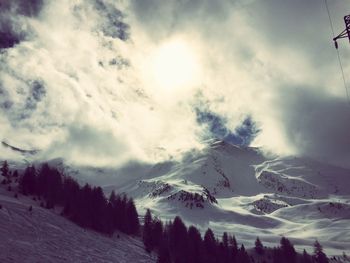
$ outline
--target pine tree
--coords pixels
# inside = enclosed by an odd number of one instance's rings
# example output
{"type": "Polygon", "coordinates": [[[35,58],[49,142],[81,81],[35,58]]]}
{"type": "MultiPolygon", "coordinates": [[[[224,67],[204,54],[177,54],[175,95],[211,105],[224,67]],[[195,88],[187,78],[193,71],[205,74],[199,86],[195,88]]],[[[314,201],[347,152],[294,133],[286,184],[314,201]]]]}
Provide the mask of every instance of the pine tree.
{"type": "Polygon", "coordinates": [[[301,258],[301,263],[312,263],[312,259],[310,255],[309,255],[305,249],[303,251],[302,260],[301,258]]]}
{"type": "Polygon", "coordinates": [[[283,256],[282,257],[282,252],[280,248],[278,248],[274,247],[273,250],[273,255],[272,262],[275,263],[280,263],[285,262],[283,256]]]}
{"type": "Polygon", "coordinates": [[[239,248],[238,257],[238,261],[236,262],[243,263],[250,263],[250,259],[248,254],[246,250],[245,249],[244,245],[242,243],[240,250],[239,248]]]}
{"type": "Polygon", "coordinates": [[[126,233],[129,234],[135,235],[139,233],[140,224],[139,223],[138,215],[133,199],[130,198],[127,203],[126,206],[126,216],[127,222],[126,229],[126,233]]]}
{"type": "Polygon", "coordinates": [[[124,193],[124,195],[118,198],[118,196],[117,195],[117,200],[115,210],[117,214],[118,220],[118,229],[126,233],[128,232],[129,222],[128,223],[127,212],[127,207],[128,199],[126,195],[124,193]]]}
{"type": "Polygon", "coordinates": [[[255,242],[255,250],[258,255],[263,255],[264,253],[264,248],[262,243],[259,238],[258,236],[255,242]]]}
{"type": "Polygon", "coordinates": [[[154,246],[154,243],[152,239],[152,226],[153,222],[152,215],[150,209],[147,209],[144,219],[143,233],[142,236],[144,245],[147,252],[149,253],[153,250],[154,246]]]}
{"type": "Polygon", "coordinates": [[[64,215],[69,217],[72,215],[73,211],[73,207],[75,203],[80,190],[80,187],[78,183],[73,179],[69,177],[65,177],[64,179],[63,188],[63,202],[64,206],[63,213],[64,215]]]}
{"type": "Polygon", "coordinates": [[[222,238],[222,240],[224,247],[228,247],[228,244],[229,240],[228,242],[228,236],[227,232],[224,232],[222,238]]]}
{"type": "Polygon", "coordinates": [[[293,245],[291,243],[287,238],[283,237],[282,237],[280,242],[281,246],[281,251],[285,262],[288,263],[295,263],[296,261],[296,255],[297,255],[293,245]]]}
{"type": "Polygon", "coordinates": [[[20,180],[19,184],[19,188],[22,193],[26,195],[27,194],[34,194],[36,191],[36,171],[34,166],[30,166],[26,168],[23,175],[20,180]]]}
{"type": "Polygon", "coordinates": [[[323,251],[323,249],[320,243],[316,240],[314,244],[314,252],[313,259],[314,257],[314,262],[319,263],[328,263],[329,261],[326,255],[323,251]]]}
{"type": "Polygon", "coordinates": [[[37,187],[38,195],[42,196],[46,198],[48,189],[47,190],[48,184],[48,178],[51,172],[49,165],[46,163],[44,163],[41,168],[38,175],[37,180],[37,187]]]}
{"type": "Polygon", "coordinates": [[[230,257],[229,244],[229,238],[227,233],[225,232],[224,231],[222,238],[222,246],[220,254],[221,254],[222,262],[225,263],[230,261],[230,257]]]}
{"type": "Polygon", "coordinates": [[[201,235],[197,228],[193,226],[190,226],[188,230],[188,262],[199,263],[203,262],[203,251],[202,240],[201,235]]]}
{"type": "Polygon", "coordinates": [[[171,255],[172,258],[175,263],[178,262],[183,262],[184,260],[187,256],[188,242],[187,229],[180,217],[176,216],[173,222],[170,226],[169,237],[169,247],[171,255]]]}
{"type": "Polygon", "coordinates": [[[216,262],[216,257],[217,243],[213,232],[209,227],[205,233],[203,243],[205,252],[206,262],[210,263],[215,262],[216,262]]]}
{"type": "Polygon", "coordinates": [[[157,263],[172,263],[168,245],[166,238],[164,238],[160,247],[158,253],[157,263]]]}
{"type": "Polygon", "coordinates": [[[63,204],[63,198],[62,194],[63,190],[63,186],[61,173],[55,168],[51,169],[48,177],[47,184],[48,185],[44,186],[46,189],[45,193],[45,197],[52,207],[56,205],[57,204],[63,204]]]}
{"type": "Polygon", "coordinates": [[[163,234],[163,225],[162,221],[157,218],[154,218],[153,221],[152,228],[153,238],[153,243],[155,248],[159,248],[160,247],[163,234]]]}
{"type": "Polygon", "coordinates": [[[117,197],[114,190],[112,190],[108,199],[107,209],[108,211],[108,215],[111,225],[111,229],[112,227],[113,231],[116,229],[117,229],[117,214],[115,210],[115,208],[117,197]]]}
{"type": "Polygon", "coordinates": [[[111,191],[113,192],[111,192],[109,197],[108,202],[113,204],[116,200],[116,195],[114,190],[111,191]]]}
{"type": "Polygon", "coordinates": [[[7,161],[5,160],[3,163],[1,169],[0,167],[1,173],[1,175],[7,179],[9,179],[9,166],[7,161]]]}
{"type": "Polygon", "coordinates": [[[229,243],[231,247],[230,256],[231,263],[232,262],[237,262],[238,252],[238,246],[235,236],[229,236],[229,243]]]}

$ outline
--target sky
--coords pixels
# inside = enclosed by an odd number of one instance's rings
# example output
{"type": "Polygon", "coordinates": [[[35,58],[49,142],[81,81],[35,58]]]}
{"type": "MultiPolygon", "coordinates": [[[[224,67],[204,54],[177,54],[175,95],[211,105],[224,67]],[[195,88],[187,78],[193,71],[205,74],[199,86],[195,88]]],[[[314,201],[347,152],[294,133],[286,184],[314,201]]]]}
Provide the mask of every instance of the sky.
{"type": "MultiPolygon", "coordinates": [[[[259,147],[267,153],[304,156],[339,165],[350,167],[350,104],[347,100],[324,0],[259,0],[228,0],[224,1],[198,0],[157,1],[153,0],[94,0],[88,1],[18,0],[14,1],[0,0],[0,139],[19,148],[40,150],[39,158],[47,159],[61,157],[75,163],[102,166],[120,166],[131,160],[153,163],[172,158],[181,158],[182,154],[193,149],[199,150],[206,146],[208,139],[216,138],[247,146],[259,147]]],[[[350,4],[344,0],[328,1],[335,32],[343,31],[343,16],[350,12],[350,4]]],[[[341,40],[339,49],[346,79],[350,72],[350,46],[347,40],[341,40]]],[[[1,158],[9,158],[14,154],[7,148],[1,148],[1,158]]]]}

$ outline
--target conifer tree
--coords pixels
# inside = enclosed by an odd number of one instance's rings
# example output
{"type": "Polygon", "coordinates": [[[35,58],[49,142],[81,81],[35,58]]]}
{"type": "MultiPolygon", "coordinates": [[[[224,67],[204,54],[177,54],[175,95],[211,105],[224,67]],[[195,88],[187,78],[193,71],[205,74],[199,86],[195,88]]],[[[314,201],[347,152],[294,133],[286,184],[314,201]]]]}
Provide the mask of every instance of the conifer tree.
{"type": "Polygon", "coordinates": [[[219,250],[223,250],[220,252],[221,256],[221,261],[224,263],[232,261],[233,260],[230,260],[229,242],[229,240],[228,233],[224,232],[222,238],[222,248],[219,250]]]}
{"type": "Polygon", "coordinates": [[[6,159],[3,163],[1,169],[0,167],[1,173],[1,175],[5,177],[7,179],[9,179],[9,166],[7,161],[6,159]]]}
{"type": "Polygon", "coordinates": [[[34,166],[28,166],[25,170],[23,175],[20,180],[19,185],[20,191],[24,194],[34,194],[36,191],[36,171],[34,166]]]}
{"type": "Polygon", "coordinates": [[[296,255],[297,255],[293,245],[291,243],[287,238],[283,237],[282,237],[280,242],[281,246],[281,251],[285,262],[288,263],[295,263],[296,261],[296,255]]]}
{"type": "Polygon", "coordinates": [[[236,262],[237,261],[238,253],[238,246],[235,236],[229,236],[229,243],[231,247],[230,256],[230,258],[232,262],[236,262]]]}
{"type": "Polygon", "coordinates": [[[217,245],[216,240],[213,232],[209,227],[206,232],[205,232],[203,244],[204,244],[204,248],[205,252],[206,262],[210,263],[215,262],[216,262],[216,253],[217,245]]]}
{"type": "Polygon", "coordinates": [[[147,252],[150,253],[153,249],[154,248],[154,244],[152,238],[152,226],[153,222],[152,215],[150,209],[147,209],[144,219],[143,233],[142,236],[144,245],[147,252]]]}
{"type": "Polygon", "coordinates": [[[202,240],[201,235],[197,228],[193,226],[190,226],[188,230],[188,262],[199,263],[203,262],[203,251],[202,240]]]}
{"type": "Polygon", "coordinates": [[[159,248],[161,243],[163,232],[163,225],[162,221],[157,218],[155,218],[153,219],[152,230],[153,236],[152,238],[154,247],[157,248],[159,248]]]}
{"type": "Polygon", "coordinates": [[[166,240],[163,240],[159,249],[157,260],[157,263],[170,263],[172,262],[169,250],[168,243],[167,244],[166,240]]]}
{"type": "Polygon", "coordinates": [[[139,233],[140,224],[139,223],[138,215],[133,199],[130,198],[127,203],[126,206],[126,217],[127,221],[126,228],[126,233],[129,234],[135,235],[139,233]]]}
{"type": "Polygon", "coordinates": [[[245,249],[244,245],[242,244],[240,249],[239,250],[238,254],[238,258],[237,262],[242,263],[250,263],[250,259],[248,254],[246,250],[245,249]]]}
{"type": "Polygon", "coordinates": [[[312,259],[310,255],[309,255],[305,249],[304,248],[303,253],[301,260],[301,263],[312,263],[312,259]]]}
{"type": "Polygon", "coordinates": [[[285,262],[283,258],[281,249],[279,248],[274,247],[273,249],[273,253],[272,262],[275,263],[280,263],[285,262]]]}
{"type": "Polygon", "coordinates": [[[255,250],[258,255],[263,255],[264,253],[264,248],[262,243],[259,238],[258,236],[255,242],[255,250]]]}
{"type": "Polygon", "coordinates": [[[320,243],[316,240],[314,244],[314,252],[313,259],[314,257],[314,262],[319,263],[328,263],[329,261],[326,255],[323,251],[323,249],[320,243]]]}
{"type": "Polygon", "coordinates": [[[183,262],[184,260],[187,256],[188,242],[187,229],[180,217],[176,216],[173,222],[170,226],[169,237],[169,245],[171,256],[174,262],[183,262]]]}

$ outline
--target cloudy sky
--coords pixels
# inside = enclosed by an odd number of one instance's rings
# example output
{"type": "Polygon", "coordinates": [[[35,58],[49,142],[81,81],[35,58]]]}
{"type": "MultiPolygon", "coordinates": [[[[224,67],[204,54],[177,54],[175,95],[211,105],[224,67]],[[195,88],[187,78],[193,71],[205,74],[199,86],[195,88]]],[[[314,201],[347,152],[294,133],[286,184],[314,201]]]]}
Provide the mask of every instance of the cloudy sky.
{"type": "MultiPolygon", "coordinates": [[[[40,149],[41,158],[63,157],[78,164],[120,165],[130,160],[154,162],[178,156],[191,149],[201,149],[209,138],[225,139],[234,143],[257,146],[271,153],[302,155],[341,165],[350,164],[350,104],[347,100],[335,49],[331,40],[332,34],[324,2],[320,0],[258,0],[229,0],[225,1],[197,0],[158,1],[154,0],[73,0],[52,1],[48,0],[0,0],[0,140],[24,149],[40,149]]],[[[343,30],[343,15],[350,13],[350,4],[344,0],[328,1],[336,33],[343,30]]],[[[350,45],[346,39],[339,42],[346,78],[350,72],[350,45]]],[[[1,158],[10,158],[10,150],[1,148],[1,158]]]]}

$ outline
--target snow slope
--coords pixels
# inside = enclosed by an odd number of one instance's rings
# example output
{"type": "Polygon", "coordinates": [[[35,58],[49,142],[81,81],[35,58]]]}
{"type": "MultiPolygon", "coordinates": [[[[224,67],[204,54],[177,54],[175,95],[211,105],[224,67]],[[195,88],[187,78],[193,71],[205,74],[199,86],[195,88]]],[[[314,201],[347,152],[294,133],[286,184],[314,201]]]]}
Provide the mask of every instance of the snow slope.
{"type": "Polygon", "coordinates": [[[82,183],[87,182],[97,185],[101,185],[107,194],[113,189],[119,192],[124,192],[135,199],[139,214],[150,208],[154,214],[165,220],[172,219],[179,214],[187,224],[193,224],[203,231],[210,226],[218,236],[224,231],[235,234],[237,240],[251,247],[257,235],[268,246],[275,246],[282,235],[289,237],[299,249],[307,248],[310,253],[313,242],[318,239],[330,255],[340,255],[344,251],[350,255],[350,171],[345,169],[305,158],[286,157],[282,158],[267,158],[256,148],[234,146],[226,142],[216,141],[200,152],[191,152],[185,155],[182,160],[172,160],[154,165],[135,163],[130,163],[121,169],[107,168],[77,167],[58,159],[50,161],[50,164],[56,166],[67,174],[76,178],[82,183]]]}
{"type": "Polygon", "coordinates": [[[0,262],[4,263],[11,262],[41,262],[45,263],[54,262],[141,262],[156,262],[155,257],[146,253],[140,240],[121,234],[116,234],[111,238],[95,232],[84,229],[67,220],[56,212],[42,208],[34,201],[27,197],[20,195],[18,199],[14,198],[14,191],[8,192],[3,185],[0,185],[0,203],[3,207],[0,210],[0,262]],[[33,206],[32,212],[28,211],[29,206],[33,206]]]}
{"type": "Polygon", "coordinates": [[[224,142],[216,141],[202,152],[189,154],[179,161],[161,163],[146,169],[143,176],[135,176],[133,181],[128,184],[120,177],[116,177],[116,182],[111,185],[105,185],[105,192],[114,189],[125,192],[134,197],[140,211],[146,208],[151,208],[154,213],[164,219],[171,219],[176,215],[180,215],[189,224],[195,224],[204,231],[208,227],[213,228],[219,236],[224,230],[235,234],[239,241],[252,246],[256,236],[260,236],[266,245],[275,246],[279,241],[281,235],[285,235],[292,239],[299,249],[307,248],[311,252],[313,242],[317,239],[323,244],[327,253],[332,254],[340,254],[344,251],[350,252],[350,171],[342,168],[321,163],[305,158],[296,158],[292,157],[269,159],[263,156],[258,149],[246,147],[242,148],[224,142]]]}

